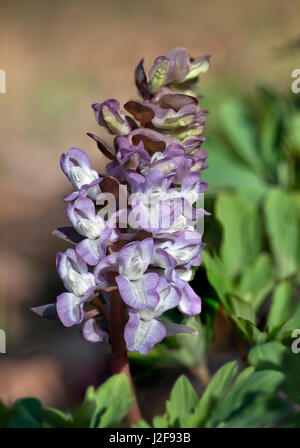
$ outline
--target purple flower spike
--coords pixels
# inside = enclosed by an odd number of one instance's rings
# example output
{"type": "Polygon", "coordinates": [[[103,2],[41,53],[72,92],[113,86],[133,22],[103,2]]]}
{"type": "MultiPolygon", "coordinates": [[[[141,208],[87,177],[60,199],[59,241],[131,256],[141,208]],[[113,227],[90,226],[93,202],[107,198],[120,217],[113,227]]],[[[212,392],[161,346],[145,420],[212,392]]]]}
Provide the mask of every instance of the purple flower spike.
{"type": "Polygon", "coordinates": [[[124,336],[128,350],[146,354],[165,337],[181,332],[195,335],[196,331],[189,327],[164,321],[164,313],[176,308],[186,316],[194,316],[201,312],[201,300],[188,283],[192,280],[196,266],[201,265],[201,252],[204,246],[201,234],[194,230],[203,225],[198,219],[208,214],[199,204],[208,184],[201,179],[201,171],[208,167],[207,161],[208,153],[203,147],[207,112],[198,106],[199,98],[197,84],[201,76],[209,67],[209,55],[193,59],[185,48],[177,48],[156,59],[147,77],[142,59],[135,71],[135,83],[142,100],[132,99],[126,102],[123,110],[116,99],[109,99],[92,105],[96,121],[114,136],[113,142],[109,143],[91,132],[87,135],[96,142],[99,149],[109,160],[101,176],[91,166],[89,157],[81,149],[73,148],[61,156],[61,168],[75,189],[64,199],[67,203],[67,215],[72,227],[59,227],[52,233],[75,247],[57,255],[57,269],[66,290],[57,297],[57,303],[36,308],[32,311],[44,317],[58,317],[65,326],[82,324],[82,337],[91,342],[108,342],[115,335],[106,333],[105,328],[112,330],[116,312],[115,301],[123,301],[125,307],[123,319],[129,313],[129,319],[125,327],[124,336]]]}
{"type": "Polygon", "coordinates": [[[119,102],[115,99],[109,99],[102,103],[93,103],[92,107],[94,111],[96,121],[102,126],[106,127],[109,132],[114,135],[128,135],[133,127],[132,123],[126,116],[124,112],[120,110],[120,106],[119,102]]]}

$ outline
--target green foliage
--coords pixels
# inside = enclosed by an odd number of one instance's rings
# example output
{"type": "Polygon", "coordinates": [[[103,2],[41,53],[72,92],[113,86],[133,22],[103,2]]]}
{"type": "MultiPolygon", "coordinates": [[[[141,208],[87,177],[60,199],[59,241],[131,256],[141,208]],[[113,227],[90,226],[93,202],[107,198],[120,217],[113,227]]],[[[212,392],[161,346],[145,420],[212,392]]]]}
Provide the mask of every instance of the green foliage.
{"type": "Polygon", "coordinates": [[[209,182],[208,195],[212,194],[214,195],[220,191],[225,189],[245,191],[249,196],[253,200],[259,201],[266,191],[268,186],[261,178],[256,176],[249,167],[237,159],[235,155],[231,153],[227,143],[214,136],[215,137],[208,137],[205,147],[209,152],[209,170],[204,171],[203,175],[203,179],[209,182]]]}
{"type": "Polygon", "coordinates": [[[169,401],[167,401],[166,405],[168,420],[172,426],[178,425],[182,427],[185,423],[186,419],[191,411],[196,405],[198,401],[198,397],[194,389],[189,381],[185,376],[181,376],[176,382],[172,390],[169,401]]]}
{"type": "Polygon", "coordinates": [[[29,398],[18,400],[11,408],[7,408],[0,403],[0,427],[8,427],[21,428],[25,427],[38,428],[44,427],[49,428],[53,427],[58,428],[97,428],[114,427],[118,425],[126,415],[133,401],[130,391],[130,387],[128,379],[124,374],[119,374],[111,377],[101,386],[96,390],[92,387],[88,387],[83,403],[72,413],[65,413],[57,409],[51,408],[47,408],[43,409],[41,403],[37,400],[33,398],[29,398]]]}
{"type": "Polygon", "coordinates": [[[215,213],[223,227],[223,238],[220,253],[229,275],[233,276],[241,273],[248,264],[253,261],[259,252],[261,243],[261,238],[260,234],[261,230],[258,211],[254,204],[245,201],[238,196],[231,193],[222,193],[217,199],[215,209],[215,213]]]}
{"type": "Polygon", "coordinates": [[[300,211],[297,206],[300,200],[300,193],[294,194],[277,189],[272,189],[268,195],[264,207],[266,222],[266,230],[268,234],[274,257],[277,266],[279,278],[286,278],[298,273],[300,264],[300,211]]]}
{"type": "Polygon", "coordinates": [[[25,427],[30,428],[38,428],[42,427],[43,415],[43,410],[40,401],[34,398],[26,398],[17,400],[11,408],[6,407],[0,403],[0,427],[15,428],[21,428],[25,427]]]}
{"type": "Polygon", "coordinates": [[[284,376],[284,381],[282,385],[282,391],[288,395],[295,403],[300,404],[300,364],[299,355],[293,353],[290,347],[286,347],[281,343],[277,341],[273,341],[252,348],[249,353],[249,363],[259,369],[263,369],[270,368],[282,373],[284,376]]]}
{"type": "Polygon", "coordinates": [[[255,170],[260,170],[262,165],[260,158],[260,154],[258,150],[258,137],[255,125],[246,106],[241,100],[235,99],[231,99],[222,103],[220,109],[220,119],[227,137],[230,141],[235,151],[240,158],[255,170]]]}
{"type": "MultiPolygon", "coordinates": [[[[202,396],[199,400],[197,395],[188,379],[182,376],[177,380],[171,392],[170,398],[166,406],[166,412],[163,416],[153,418],[153,428],[175,428],[179,427],[186,428],[256,427],[274,426],[279,421],[285,420],[291,410],[291,403],[278,397],[277,393],[284,381],[285,377],[283,373],[271,369],[255,371],[254,367],[250,367],[241,372],[236,379],[237,362],[230,362],[221,367],[212,379],[202,396]]],[[[145,420],[135,427],[146,427],[145,420]]]]}

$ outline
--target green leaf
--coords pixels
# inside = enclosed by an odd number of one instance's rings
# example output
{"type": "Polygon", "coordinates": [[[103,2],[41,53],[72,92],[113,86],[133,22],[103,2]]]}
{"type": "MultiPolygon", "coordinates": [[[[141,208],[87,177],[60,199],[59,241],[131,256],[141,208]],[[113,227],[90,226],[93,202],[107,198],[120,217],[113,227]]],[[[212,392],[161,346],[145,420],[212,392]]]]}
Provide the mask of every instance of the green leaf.
{"type": "Polygon", "coordinates": [[[5,428],[7,425],[11,416],[12,412],[12,410],[4,405],[4,404],[0,402],[0,428],[5,428]]]}
{"type": "Polygon", "coordinates": [[[269,254],[265,253],[260,253],[251,264],[244,269],[236,292],[246,301],[250,303],[255,311],[259,309],[264,300],[271,291],[275,281],[275,271],[269,254]]]}
{"type": "Polygon", "coordinates": [[[300,329],[300,297],[297,297],[294,301],[294,302],[290,308],[290,312],[288,318],[281,328],[278,334],[276,335],[276,339],[282,340],[291,339],[293,331],[296,329],[300,329]]]}
{"type": "Polygon", "coordinates": [[[74,427],[72,414],[68,413],[65,413],[57,409],[53,408],[46,408],[45,410],[44,408],[43,422],[47,427],[58,428],[69,428],[74,427]]]}
{"type": "Polygon", "coordinates": [[[106,427],[112,427],[119,423],[126,415],[130,408],[134,400],[131,396],[130,384],[126,375],[122,374],[117,374],[109,378],[96,392],[97,407],[92,422],[92,426],[103,428],[106,427]]]}
{"type": "Polygon", "coordinates": [[[228,310],[230,317],[232,316],[241,318],[255,324],[256,318],[256,316],[253,308],[250,303],[247,302],[239,297],[234,295],[230,295],[229,300],[230,307],[229,305],[228,310]]]}
{"type": "Polygon", "coordinates": [[[132,424],[131,427],[134,428],[151,428],[151,427],[146,421],[142,419],[143,420],[141,420],[136,424],[132,424]]]}
{"type": "Polygon", "coordinates": [[[237,362],[229,362],[220,368],[214,376],[206,388],[193,413],[189,416],[187,418],[185,422],[185,427],[193,428],[194,427],[204,427],[206,422],[212,415],[216,407],[221,401],[228,390],[235,375],[237,371],[237,362]]]}
{"type": "Polygon", "coordinates": [[[209,188],[207,194],[215,194],[221,189],[231,189],[239,191],[244,190],[256,203],[260,200],[268,189],[268,185],[257,176],[253,171],[230,154],[230,150],[225,143],[215,138],[208,138],[205,147],[209,153],[209,169],[203,171],[203,179],[208,182],[209,188]]]}
{"type": "Polygon", "coordinates": [[[90,427],[92,419],[97,407],[96,392],[93,386],[91,386],[87,389],[84,400],[81,405],[77,408],[73,414],[73,418],[74,426],[81,428],[86,428],[90,427]]]}
{"type": "Polygon", "coordinates": [[[186,418],[190,412],[196,405],[198,401],[198,396],[190,382],[186,377],[182,375],[176,382],[171,392],[170,399],[166,404],[168,419],[172,425],[175,425],[178,420],[181,428],[186,418]]]}
{"type": "Polygon", "coordinates": [[[255,345],[264,343],[265,342],[267,338],[267,334],[265,332],[261,332],[253,323],[248,320],[241,317],[231,316],[229,317],[239,332],[249,341],[251,345],[255,345]]]}
{"type": "Polygon", "coordinates": [[[262,124],[261,133],[261,138],[260,140],[262,156],[266,164],[274,176],[276,172],[276,166],[280,157],[282,154],[282,148],[281,140],[283,128],[282,111],[277,108],[279,107],[275,106],[267,110],[264,120],[262,124]]]}
{"type": "Polygon", "coordinates": [[[275,188],[271,190],[265,203],[265,215],[267,232],[270,239],[272,249],[280,278],[283,279],[297,273],[299,268],[300,252],[299,215],[298,217],[295,201],[292,195],[287,192],[275,188]]]}
{"type": "Polygon", "coordinates": [[[276,341],[272,341],[252,348],[249,353],[248,358],[249,363],[259,369],[272,369],[285,374],[285,379],[282,385],[282,390],[293,399],[296,403],[300,404],[300,358],[298,354],[294,354],[291,349],[276,341]]]}
{"type": "Polygon", "coordinates": [[[153,418],[153,427],[156,428],[169,428],[170,426],[170,424],[168,420],[168,415],[166,414],[163,416],[157,416],[153,418]]]}
{"type": "Polygon", "coordinates": [[[260,170],[261,166],[261,163],[259,159],[258,144],[258,137],[256,128],[254,123],[245,104],[241,101],[237,99],[231,99],[221,104],[220,111],[220,117],[227,135],[231,142],[237,154],[255,170],[260,170]]]}
{"type": "Polygon", "coordinates": [[[227,307],[229,306],[226,294],[233,290],[232,282],[227,272],[224,264],[221,259],[217,256],[212,257],[207,251],[203,251],[202,258],[207,274],[208,280],[215,290],[219,298],[223,304],[227,307]]]}
{"type": "Polygon", "coordinates": [[[284,379],[284,375],[282,373],[271,370],[267,370],[256,372],[254,372],[252,367],[249,367],[240,374],[235,383],[224,399],[219,405],[215,412],[210,426],[215,427],[231,419],[236,415],[240,414],[241,411],[249,406],[256,400],[259,395],[273,395],[278,389],[284,379]]]}
{"type": "Polygon", "coordinates": [[[273,294],[271,307],[268,314],[266,328],[271,337],[277,336],[276,335],[287,319],[289,314],[292,295],[292,284],[289,282],[283,280],[276,288],[273,294]]]}
{"type": "Polygon", "coordinates": [[[254,204],[248,203],[236,195],[231,193],[224,193],[219,195],[216,202],[216,215],[223,228],[223,239],[221,247],[221,256],[228,272],[232,276],[241,273],[248,264],[253,261],[259,252],[261,243],[261,227],[257,208],[254,204]]]}
{"type": "Polygon", "coordinates": [[[273,427],[277,427],[278,423],[290,415],[292,410],[290,404],[277,397],[272,397],[258,396],[253,402],[242,408],[225,422],[220,423],[217,427],[228,428],[254,428],[273,427]]]}
{"type": "Polygon", "coordinates": [[[289,143],[296,153],[300,154],[300,111],[299,113],[298,111],[288,116],[290,117],[289,118],[286,123],[287,129],[286,133],[287,137],[289,143]]]}
{"type": "Polygon", "coordinates": [[[19,400],[15,402],[13,407],[11,416],[7,425],[7,427],[14,428],[38,428],[42,427],[43,414],[43,410],[40,401],[34,398],[25,398],[19,400]]]}
{"type": "Polygon", "coordinates": [[[96,390],[92,386],[88,388],[83,402],[73,414],[74,427],[88,427],[92,428],[99,427],[112,427],[121,422],[121,421],[125,416],[134,400],[131,396],[130,386],[128,378],[123,374],[118,374],[111,377],[96,390]]]}

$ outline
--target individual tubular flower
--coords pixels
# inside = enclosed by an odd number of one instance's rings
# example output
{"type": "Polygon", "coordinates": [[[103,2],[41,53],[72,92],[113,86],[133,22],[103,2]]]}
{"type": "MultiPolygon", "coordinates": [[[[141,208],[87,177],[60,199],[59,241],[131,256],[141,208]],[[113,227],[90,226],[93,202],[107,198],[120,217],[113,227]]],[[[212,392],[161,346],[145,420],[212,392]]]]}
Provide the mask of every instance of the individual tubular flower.
{"type": "Polygon", "coordinates": [[[66,326],[70,326],[81,323],[83,319],[83,305],[92,294],[96,288],[94,276],[89,272],[86,264],[81,257],[77,255],[73,249],[69,249],[64,253],[58,253],[56,261],[57,269],[65,287],[69,291],[59,295],[57,298],[57,313],[62,323],[66,326]]]}
{"type": "Polygon", "coordinates": [[[90,197],[94,198],[98,195],[99,188],[96,182],[98,181],[99,175],[96,171],[92,169],[89,157],[87,156],[85,152],[78,148],[70,148],[66,154],[62,154],[60,161],[61,168],[71,183],[74,189],[77,190],[70,199],[75,199],[78,195],[81,188],[89,185],[93,183],[92,187],[88,194],[90,197]]]}
{"type": "Polygon", "coordinates": [[[184,230],[186,231],[181,231],[170,234],[169,233],[156,235],[155,250],[162,249],[172,256],[176,261],[176,266],[183,266],[187,268],[191,266],[199,266],[201,263],[201,250],[205,245],[202,241],[202,236],[198,232],[189,230],[184,230]]]}
{"type": "Polygon", "coordinates": [[[61,167],[75,190],[64,199],[68,202],[67,213],[71,226],[60,227],[52,233],[75,247],[57,255],[57,269],[67,291],[58,296],[56,304],[44,305],[33,310],[42,317],[59,318],[65,326],[82,324],[82,336],[89,342],[112,342],[113,337],[115,300],[121,301],[126,310],[126,325],[122,326],[127,349],[147,354],[153,346],[167,336],[180,332],[197,334],[192,328],[167,321],[164,315],[167,311],[176,308],[186,317],[197,315],[201,310],[201,300],[188,283],[193,277],[193,268],[201,264],[201,252],[204,246],[201,234],[195,231],[195,222],[208,213],[197,205],[199,196],[205,192],[207,185],[201,178],[201,171],[207,167],[208,152],[203,148],[207,112],[198,106],[200,96],[195,92],[199,78],[209,67],[209,56],[192,59],[185,48],[177,48],[155,60],[147,78],[142,60],[135,70],[135,83],[143,100],[128,100],[122,109],[116,98],[92,105],[97,123],[113,135],[113,142],[107,143],[95,134],[88,133],[99,149],[109,160],[103,175],[92,169],[89,157],[81,149],[73,148],[61,156],[61,167]],[[105,204],[110,198],[117,208],[113,209],[105,204]],[[126,192],[128,199],[124,205],[121,190],[126,192]]]}
{"type": "Polygon", "coordinates": [[[204,56],[196,59],[191,60],[188,51],[184,48],[177,48],[167,53],[166,55],[156,58],[149,74],[149,78],[148,89],[151,94],[157,93],[162,87],[172,84],[179,84],[188,81],[193,80],[208,70],[209,66],[209,55],[204,56]]]}
{"type": "Polygon", "coordinates": [[[106,252],[106,241],[115,241],[117,238],[117,232],[106,223],[102,217],[96,214],[94,202],[90,199],[85,197],[78,197],[73,204],[69,203],[67,207],[67,215],[75,230],[84,237],[77,245],[76,251],[88,265],[96,265],[106,252]]]}
{"type": "MultiPolygon", "coordinates": [[[[133,351],[137,351],[143,354],[147,354],[155,344],[161,341],[168,333],[169,323],[160,320],[160,318],[164,312],[179,305],[181,296],[179,288],[169,283],[165,278],[161,278],[157,290],[159,294],[159,301],[155,307],[145,307],[135,310],[129,310],[129,319],[125,329],[125,339],[129,350],[133,351]]],[[[187,332],[195,334],[198,333],[184,326],[173,324],[172,327],[172,334],[179,332],[187,332]]]]}
{"type": "MultiPolygon", "coordinates": [[[[148,268],[153,257],[154,245],[153,239],[147,238],[141,241],[137,241],[126,243],[119,252],[114,252],[109,255],[99,262],[95,269],[94,273],[97,285],[102,289],[112,288],[114,284],[114,276],[111,275],[112,272],[119,274],[120,281],[124,280],[124,282],[129,281],[138,282],[137,285],[139,285],[139,281],[143,279],[144,274],[148,268]]],[[[148,288],[141,285],[143,290],[141,293],[142,300],[147,301],[144,297],[144,292],[146,293],[148,288]]],[[[149,277],[149,289],[151,289],[151,277],[149,277]]]]}

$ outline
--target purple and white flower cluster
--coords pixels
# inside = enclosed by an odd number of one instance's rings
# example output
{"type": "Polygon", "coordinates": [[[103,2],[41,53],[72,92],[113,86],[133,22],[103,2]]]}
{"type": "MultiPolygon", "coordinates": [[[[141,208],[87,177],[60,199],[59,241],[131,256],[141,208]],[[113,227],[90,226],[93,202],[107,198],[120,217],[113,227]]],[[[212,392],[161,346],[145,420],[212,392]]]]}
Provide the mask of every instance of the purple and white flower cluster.
{"type": "MultiPolygon", "coordinates": [[[[165,312],[176,307],[186,316],[198,315],[201,310],[201,301],[189,284],[192,277],[192,267],[201,265],[202,235],[193,229],[195,220],[205,214],[204,209],[194,207],[200,193],[204,193],[207,185],[201,179],[201,170],[207,167],[206,160],[208,154],[202,147],[205,139],[202,135],[205,128],[206,112],[198,107],[198,96],[193,93],[199,77],[209,69],[209,56],[191,59],[187,50],[183,48],[177,48],[155,60],[147,78],[141,61],[135,72],[135,83],[143,100],[126,102],[123,111],[115,98],[92,105],[97,122],[115,136],[111,146],[94,134],[87,134],[96,141],[98,147],[110,160],[106,167],[106,175],[100,175],[91,166],[88,156],[79,148],[72,148],[61,157],[61,168],[71,183],[75,191],[65,198],[70,226],[57,229],[54,233],[75,247],[57,255],[57,269],[67,291],[57,297],[56,308],[59,319],[66,327],[83,323],[83,336],[90,341],[108,341],[110,310],[113,291],[118,291],[128,308],[128,318],[124,333],[128,350],[146,354],[165,337],[180,332],[196,333],[191,328],[169,322],[163,318],[165,312]],[[117,206],[116,211],[107,211],[103,205],[106,194],[113,195],[117,206]],[[128,194],[128,201],[124,203],[120,197],[120,185],[128,194]]],[[[53,315],[53,305],[46,305],[35,310],[42,315],[53,315]]]]}

